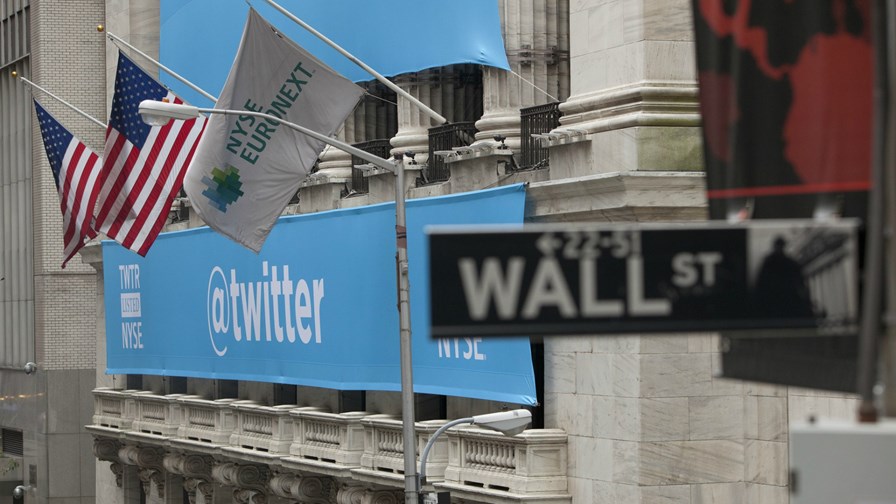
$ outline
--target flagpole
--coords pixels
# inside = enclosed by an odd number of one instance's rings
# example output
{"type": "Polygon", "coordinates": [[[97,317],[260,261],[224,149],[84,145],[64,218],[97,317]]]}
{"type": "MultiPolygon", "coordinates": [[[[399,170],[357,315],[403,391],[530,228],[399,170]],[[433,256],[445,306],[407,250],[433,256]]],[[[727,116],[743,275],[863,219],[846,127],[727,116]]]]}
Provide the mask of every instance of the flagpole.
{"type": "Polygon", "coordinates": [[[103,25],[97,25],[97,31],[101,33],[105,32],[110,39],[123,45],[151,62],[159,68],[211,101],[216,103],[218,99],[161,63],[118,36],[110,32],[106,31],[103,25]]]}
{"type": "Polygon", "coordinates": [[[325,143],[393,173],[395,185],[395,228],[396,250],[396,273],[398,277],[398,301],[399,321],[403,451],[405,487],[405,504],[418,504],[419,494],[417,472],[414,397],[412,370],[412,351],[406,217],[405,174],[401,154],[396,154],[391,162],[336,139],[267,113],[243,110],[201,108],[189,105],[165,103],[152,100],[143,100],[139,106],[139,112],[145,122],[155,125],[157,120],[162,124],[171,119],[183,120],[198,117],[200,113],[241,116],[246,115],[273,121],[325,143]]]}
{"type": "Polygon", "coordinates": [[[409,282],[409,267],[408,263],[405,190],[405,174],[402,154],[396,154],[394,158],[396,163],[394,172],[396,221],[395,230],[397,254],[396,261],[398,280],[398,287],[400,351],[400,367],[403,453],[405,488],[405,504],[418,504],[419,496],[419,489],[417,473],[415,417],[415,406],[413,384],[412,345],[411,332],[409,282]]]}
{"type": "Polygon", "coordinates": [[[16,71],[11,72],[12,77],[19,79],[31,87],[35,88],[61,103],[82,116],[98,125],[104,129],[106,129],[107,125],[65,100],[57,96],[49,91],[26,78],[18,75],[16,71]]]}
{"type": "Polygon", "coordinates": [[[379,73],[340,46],[306,23],[272,0],[264,0],[269,4],[296,23],[333,48],[376,78],[379,82],[417,106],[422,112],[434,119],[440,124],[448,123],[447,119],[442,116],[379,73]]]}

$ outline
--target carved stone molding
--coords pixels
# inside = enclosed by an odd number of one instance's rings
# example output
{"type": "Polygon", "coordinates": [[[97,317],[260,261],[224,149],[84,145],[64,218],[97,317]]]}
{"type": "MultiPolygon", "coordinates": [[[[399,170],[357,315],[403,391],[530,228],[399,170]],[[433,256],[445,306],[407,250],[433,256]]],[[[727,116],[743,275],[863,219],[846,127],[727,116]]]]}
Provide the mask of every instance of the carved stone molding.
{"type": "Polygon", "coordinates": [[[154,483],[156,487],[157,495],[163,496],[165,492],[165,473],[157,469],[147,467],[138,469],[138,476],[143,486],[144,491],[147,496],[151,495],[152,484],[154,483]]]}
{"type": "Polygon", "coordinates": [[[236,488],[233,493],[234,502],[240,504],[267,504],[267,496],[265,493],[250,489],[240,488],[236,488]]]}
{"type": "Polygon", "coordinates": [[[183,476],[183,486],[190,500],[190,504],[195,504],[198,491],[202,494],[206,503],[213,497],[213,486],[210,482],[212,478],[212,469],[214,462],[212,457],[205,455],[189,454],[169,453],[164,456],[163,463],[165,470],[172,474],[177,474],[183,476]]]}
{"type": "Polygon", "coordinates": [[[212,481],[212,468],[214,464],[214,460],[211,456],[194,454],[185,454],[169,453],[164,456],[163,465],[168,472],[181,475],[185,478],[192,478],[207,481],[212,481]]]}
{"type": "Polygon", "coordinates": [[[120,489],[122,486],[124,469],[119,454],[122,448],[122,444],[118,440],[98,437],[94,438],[93,451],[95,457],[99,460],[111,462],[110,469],[114,475],[116,484],[120,489]]]}
{"type": "Polygon", "coordinates": [[[362,504],[400,504],[404,499],[403,492],[391,490],[371,490],[366,492],[362,504]]]}
{"type": "Polygon", "coordinates": [[[198,478],[187,478],[185,477],[183,481],[183,486],[188,496],[190,504],[196,504],[197,493],[203,495],[203,502],[212,502],[213,500],[214,486],[208,481],[198,478]]]}
{"type": "Polygon", "coordinates": [[[336,504],[362,504],[367,489],[363,486],[343,484],[338,490],[336,497],[336,504]]]}
{"type": "Polygon", "coordinates": [[[137,465],[137,461],[139,448],[134,445],[122,445],[118,452],[118,457],[120,461],[124,464],[129,465],[137,465]]]}
{"type": "Polygon", "coordinates": [[[362,486],[346,484],[340,487],[336,497],[336,504],[400,504],[404,499],[403,491],[372,489],[362,486]]]}
{"type": "Polygon", "coordinates": [[[332,478],[303,476],[292,473],[277,473],[271,479],[269,485],[273,493],[278,496],[299,501],[303,504],[333,504],[336,500],[337,491],[335,482],[332,478]]]}
{"type": "Polygon", "coordinates": [[[106,438],[94,438],[93,451],[96,458],[100,460],[109,461],[115,463],[120,462],[119,456],[119,452],[122,447],[121,443],[117,440],[106,438]]]}
{"type": "Polygon", "coordinates": [[[123,484],[124,465],[119,462],[111,462],[110,469],[113,473],[115,475],[115,479],[117,487],[122,488],[123,484]]]}
{"type": "Polygon", "coordinates": [[[142,484],[147,495],[150,495],[151,485],[155,483],[158,495],[164,495],[165,485],[165,473],[163,462],[165,451],[163,448],[153,447],[140,447],[129,445],[121,447],[118,451],[118,456],[122,463],[129,465],[134,465],[138,467],[138,476],[142,484]]]}
{"type": "Polygon", "coordinates": [[[183,478],[183,487],[187,495],[189,500],[189,504],[196,504],[196,494],[198,490],[201,480],[197,479],[193,479],[183,478]]]}
{"type": "Polygon", "coordinates": [[[142,446],[137,449],[136,465],[137,465],[143,468],[151,468],[160,471],[164,470],[163,462],[165,454],[165,450],[163,448],[142,446]]]}
{"type": "Polygon", "coordinates": [[[268,466],[251,464],[242,465],[231,462],[216,463],[211,470],[211,476],[214,481],[226,486],[234,487],[234,502],[249,504],[264,504],[267,500],[267,493],[271,476],[271,472],[268,466]]]}

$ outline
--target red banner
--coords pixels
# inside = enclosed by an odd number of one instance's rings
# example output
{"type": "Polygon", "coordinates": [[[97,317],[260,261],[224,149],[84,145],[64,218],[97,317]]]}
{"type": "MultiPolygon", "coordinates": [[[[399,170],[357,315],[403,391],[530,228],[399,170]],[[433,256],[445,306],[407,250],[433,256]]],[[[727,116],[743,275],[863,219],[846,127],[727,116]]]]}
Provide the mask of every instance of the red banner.
{"type": "Polygon", "coordinates": [[[765,212],[753,217],[795,217],[808,200],[820,194],[839,194],[852,199],[869,190],[872,144],[873,47],[871,40],[870,0],[693,0],[707,183],[707,192],[713,217],[722,218],[731,207],[728,202],[736,197],[765,212]]]}

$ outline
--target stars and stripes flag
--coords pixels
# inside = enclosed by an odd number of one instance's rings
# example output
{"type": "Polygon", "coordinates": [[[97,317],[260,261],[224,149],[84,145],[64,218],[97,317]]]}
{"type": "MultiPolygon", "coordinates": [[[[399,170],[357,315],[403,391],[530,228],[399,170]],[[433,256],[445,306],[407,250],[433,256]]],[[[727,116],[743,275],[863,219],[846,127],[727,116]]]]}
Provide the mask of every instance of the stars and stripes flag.
{"type": "Polygon", "coordinates": [[[60,199],[60,206],[63,218],[64,257],[61,268],[91,239],[98,235],[92,226],[94,216],[93,210],[98,194],[98,180],[100,169],[100,157],[76,138],[67,130],[34,99],[34,104],[45,148],[60,199]]]}
{"type": "Polygon", "coordinates": [[[133,251],[144,257],[163,226],[173,201],[182,186],[184,175],[205,125],[205,118],[180,121],[173,120],[162,126],[150,126],[144,123],[138,111],[140,102],[147,99],[183,103],[180,99],[159,83],[119,51],[119,56],[111,114],[107,130],[102,169],[102,186],[96,220],[96,229],[133,251]]]}

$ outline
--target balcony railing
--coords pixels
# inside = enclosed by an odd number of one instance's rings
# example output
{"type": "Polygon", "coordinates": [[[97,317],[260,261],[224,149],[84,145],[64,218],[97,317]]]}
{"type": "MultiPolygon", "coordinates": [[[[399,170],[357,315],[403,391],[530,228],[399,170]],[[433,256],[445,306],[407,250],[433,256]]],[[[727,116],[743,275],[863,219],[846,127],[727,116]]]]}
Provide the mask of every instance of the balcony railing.
{"type": "Polygon", "coordinates": [[[294,420],[293,440],[289,450],[290,454],[303,459],[345,466],[358,466],[364,450],[364,438],[363,427],[359,421],[367,415],[363,412],[331,413],[305,409],[291,411],[291,416],[294,420]]]}
{"type": "Polygon", "coordinates": [[[532,134],[540,134],[547,133],[560,126],[559,118],[560,118],[559,102],[546,104],[520,109],[521,125],[521,161],[518,169],[530,169],[547,167],[549,159],[549,150],[540,146],[536,138],[532,138],[532,134]]]}
{"type": "MultiPolygon", "coordinates": [[[[224,452],[230,459],[269,460],[298,470],[340,475],[397,489],[404,487],[404,462],[401,419],[390,416],[363,412],[329,413],[314,407],[297,407],[292,405],[264,406],[253,402],[230,399],[209,400],[189,395],[158,395],[142,391],[100,388],[94,391],[95,405],[93,423],[86,428],[99,438],[125,439],[143,445],[202,453],[224,452]]],[[[436,488],[449,490],[462,499],[492,502],[496,499],[541,504],[570,504],[566,483],[567,435],[558,429],[533,429],[511,437],[473,427],[451,429],[434,444],[427,461],[427,482],[436,488]]],[[[428,439],[446,420],[436,420],[415,423],[417,459],[428,439]]]]}
{"type": "Polygon", "coordinates": [[[429,150],[428,165],[422,172],[422,179],[417,182],[425,184],[449,180],[450,173],[447,165],[441,157],[435,155],[435,151],[446,151],[458,147],[471,145],[475,139],[476,128],[473,122],[458,122],[435,127],[429,129],[429,150]]]}
{"type": "MultiPolygon", "coordinates": [[[[364,171],[353,167],[356,165],[362,165],[368,163],[362,159],[352,155],[352,177],[350,189],[351,193],[366,193],[370,190],[368,180],[364,175],[364,171]]],[[[391,145],[389,139],[379,139],[353,144],[354,147],[387,160],[390,155],[391,145]]]]}
{"type": "MultiPolygon", "coordinates": [[[[369,474],[377,474],[384,477],[391,475],[403,476],[404,472],[402,421],[390,415],[371,415],[361,420],[365,434],[365,446],[364,453],[361,459],[361,466],[369,474]]],[[[427,475],[429,480],[438,480],[443,477],[447,460],[447,438],[440,437],[430,452],[427,461],[427,475]]],[[[440,426],[444,424],[446,420],[430,420],[416,423],[416,453],[418,458],[429,439],[440,426]]]]}
{"type": "Polygon", "coordinates": [[[231,434],[236,427],[236,411],[232,406],[236,399],[220,399],[211,401],[192,396],[179,399],[183,406],[182,412],[183,416],[178,432],[178,438],[200,443],[205,443],[211,445],[229,443],[231,434]]]}

